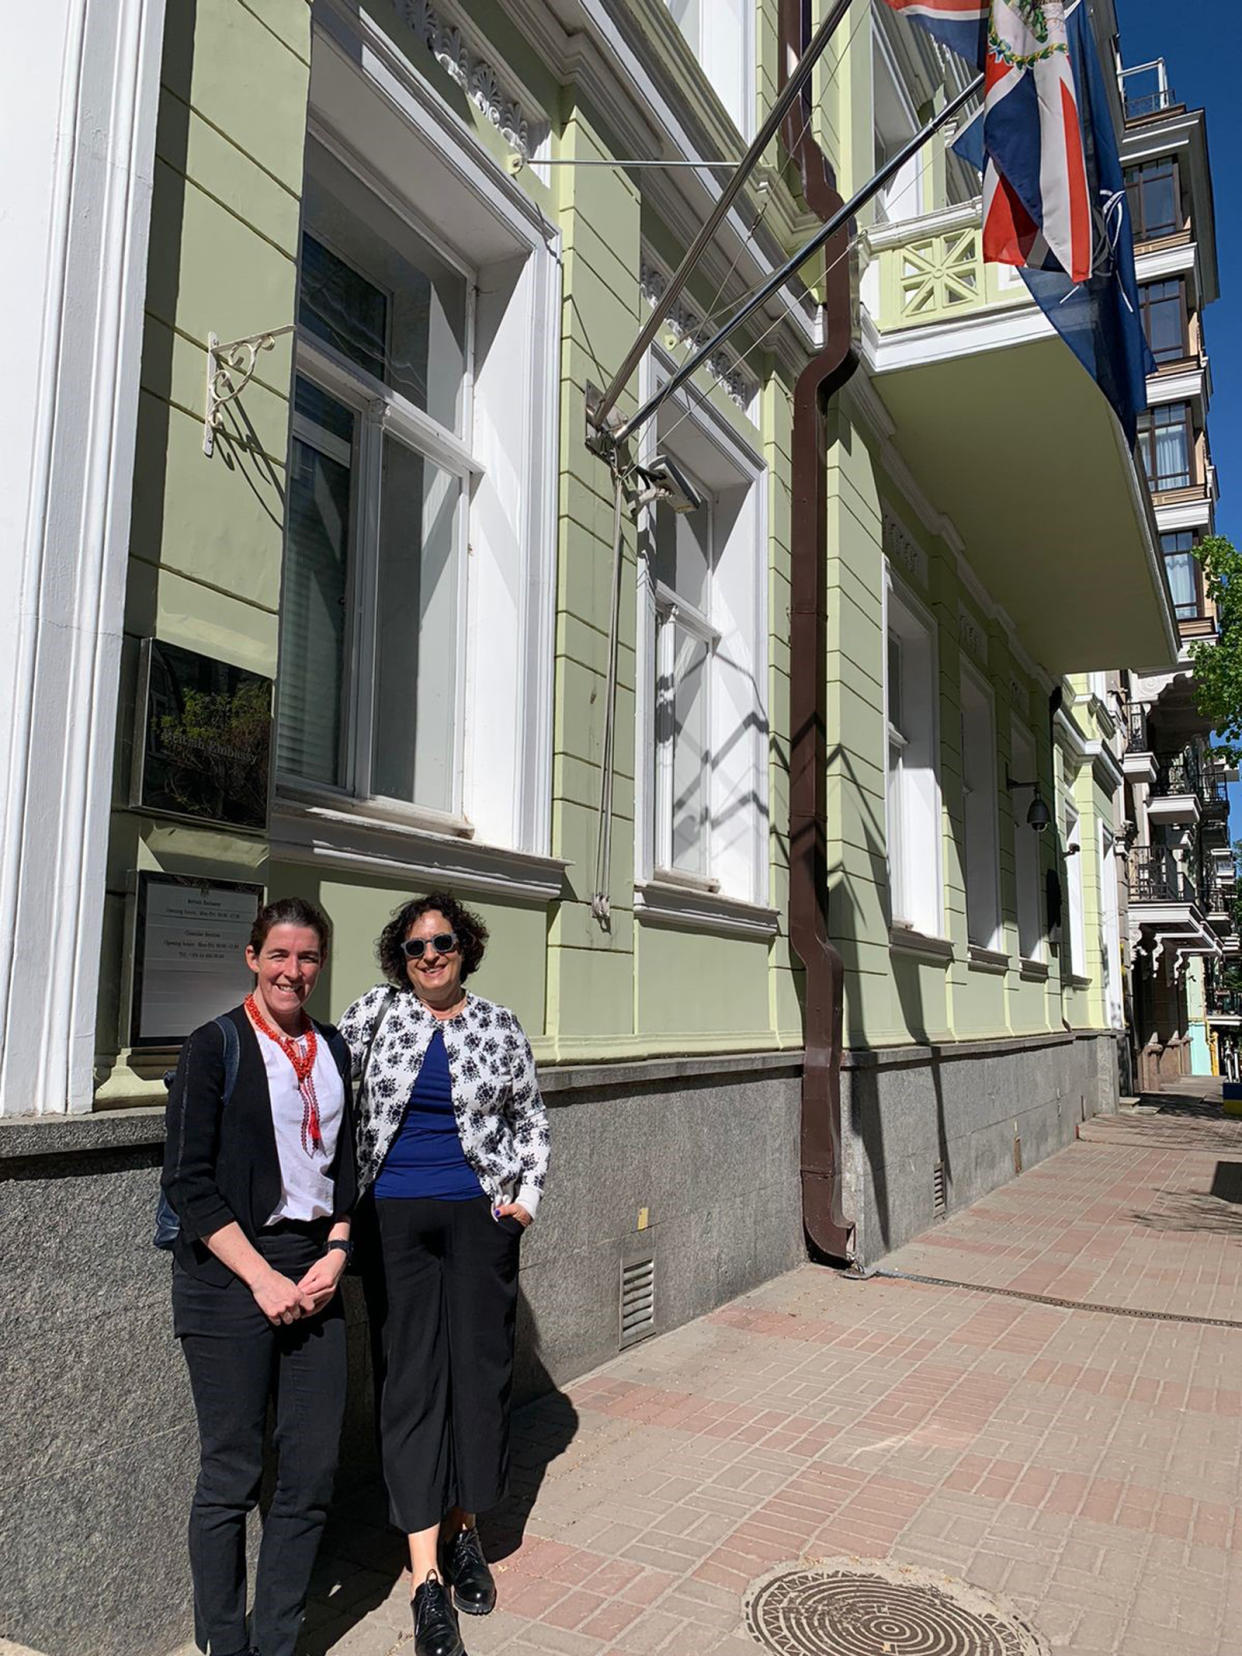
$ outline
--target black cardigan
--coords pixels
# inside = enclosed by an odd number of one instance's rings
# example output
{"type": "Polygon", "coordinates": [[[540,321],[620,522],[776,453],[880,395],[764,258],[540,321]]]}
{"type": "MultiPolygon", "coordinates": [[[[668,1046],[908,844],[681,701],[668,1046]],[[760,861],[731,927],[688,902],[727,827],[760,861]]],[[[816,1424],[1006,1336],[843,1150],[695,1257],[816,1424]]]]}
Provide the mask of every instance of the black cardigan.
{"type": "MultiPolygon", "coordinates": [[[[238,1028],[239,1060],[235,1084],[227,1107],[222,1104],[224,1077],[224,1036],[214,1021],[195,1030],[184,1044],[167,1104],[165,1153],[162,1186],[181,1224],[173,1258],[194,1276],[224,1285],[234,1274],[208,1250],[203,1239],[235,1219],[252,1243],[280,1201],[282,1181],[266,1071],[257,1036],[242,1006],[226,1014],[238,1028]]],[[[334,1027],[316,1023],[316,1031],[332,1052],[344,1085],[344,1108],[332,1171],[334,1186],[333,1222],[350,1214],[357,1196],[349,1049],[334,1027]]]]}

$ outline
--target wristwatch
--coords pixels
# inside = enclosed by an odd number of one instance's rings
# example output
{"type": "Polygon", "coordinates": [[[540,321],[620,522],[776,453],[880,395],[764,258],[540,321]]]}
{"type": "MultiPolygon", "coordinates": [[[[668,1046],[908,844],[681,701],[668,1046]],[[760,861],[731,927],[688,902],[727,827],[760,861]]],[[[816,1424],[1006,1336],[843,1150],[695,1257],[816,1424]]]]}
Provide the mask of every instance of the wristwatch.
{"type": "Polygon", "coordinates": [[[339,1251],[345,1254],[347,1263],[352,1259],[353,1245],[351,1240],[343,1239],[333,1239],[328,1242],[326,1251],[339,1251]]]}

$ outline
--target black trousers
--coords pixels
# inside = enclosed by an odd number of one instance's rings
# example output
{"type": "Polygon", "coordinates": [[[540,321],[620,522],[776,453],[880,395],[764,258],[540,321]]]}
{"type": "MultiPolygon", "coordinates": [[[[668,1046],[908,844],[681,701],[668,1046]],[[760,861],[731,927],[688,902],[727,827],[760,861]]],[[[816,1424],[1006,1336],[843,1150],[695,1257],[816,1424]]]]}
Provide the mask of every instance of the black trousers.
{"type": "Polygon", "coordinates": [[[515,1218],[494,1219],[489,1200],[376,1199],[377,1244],[368,1276],[368,1305],[378,1337],[379,1416],[382,1460],[393,1524],[408,1535],[434,1526],[455,1506],[470,1512],[485,1511],[503,1499],[508,1480],[510,1407],[521,1226],[515,1218]]]}
{"type": "MultiPolygon", "coordinates": [[[[230,1656],[247,1648],[245,1526],[260,1492],[265,1425],[269,1399],[274,1403],[277,1478],[274,1496],[265,1520],[257,1568],[253,1612],[253,1642],[260,1656],[293,1656],[312,1571],[332,1493],[346,1393],[346,1343],[344,1314],[340,1294],[316,1317],[276,1329],[261,1312],[245,1284],[237,1277],[223,1287],[201,1281],[175,1266],[173,1285],[174,1330],[185,1353],[198,1422],[202,1458],[188,1526],[197,1645],[212,1656],[230,1656]]],[[[296,1281],[322,1252],[327,1224],[318,1227],[283,1225],[261,1235],[257,1247],[275,1268],[296,1281]]]]}

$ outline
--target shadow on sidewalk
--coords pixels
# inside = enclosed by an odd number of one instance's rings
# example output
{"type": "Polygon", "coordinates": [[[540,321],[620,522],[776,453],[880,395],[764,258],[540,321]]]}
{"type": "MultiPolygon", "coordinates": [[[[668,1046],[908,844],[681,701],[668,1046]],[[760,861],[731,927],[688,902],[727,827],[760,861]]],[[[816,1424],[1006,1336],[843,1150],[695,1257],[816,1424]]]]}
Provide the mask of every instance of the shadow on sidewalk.
{"type": "MultiPolygon", "coordinates": [[[[390,1524],[377,1452],[333,1505],[315,1571],[307,1615],[298,1646],[298,1656],[327,1656],[351,1629],[387,1601],[408,1566],[407,1538],[390,1524]]],[[[540,1358],[537,1326],[524,1292],[519,1288],[517,1370],[521,1395],[533,1399],[514,1410],[512,1417],[510,1487],[506,1501],[478,1521],[486,1557],[497,1563],[518,1550],[550,1463],[567,1449],[578,1430],[578,1414],[569,1398],[557,1389],[540,1358]]],[[[351,1408],[367,1415],[367,1420],[346,1423],[346,1439],[373,1434],[369,1373],[365,1396],[351,1396],[351,1408]]]]}

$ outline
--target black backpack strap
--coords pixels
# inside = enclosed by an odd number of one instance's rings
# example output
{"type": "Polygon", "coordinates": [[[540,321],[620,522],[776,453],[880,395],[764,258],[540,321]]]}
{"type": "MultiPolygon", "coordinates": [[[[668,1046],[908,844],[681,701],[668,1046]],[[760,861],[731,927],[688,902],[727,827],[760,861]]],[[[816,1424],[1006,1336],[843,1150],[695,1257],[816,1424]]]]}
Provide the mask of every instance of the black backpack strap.
{"type": "MultiPolygon", "coordinates": [[[[221,1015],[213,1020],[222,1033],[224,1070],[222,1093],[222,1105],[228,1105],[235,1087],[240,1063],[240,1042],[236,1026],[229,1016],[221,1015]]],[[[180,1226],[178,1218],[162,1188],[158,1194],[153,1246],[164,1251],[171,1251],[177,1242],[180,1226]]],[[[171,1070],[164,1073],[164,1085],[171,1091],[176,1072],[171,1070]]]]}
{"type": "Polygon", "coordinates": [[[227,1105],[230,1100],[236,1084],[240,1061],[240,1042],[236,1026],[231,1017],[220,1015],[213,1020],[222,1032],[224,1053],[224,1082],[222,1090],[222,1103],[227,1105]]]}

